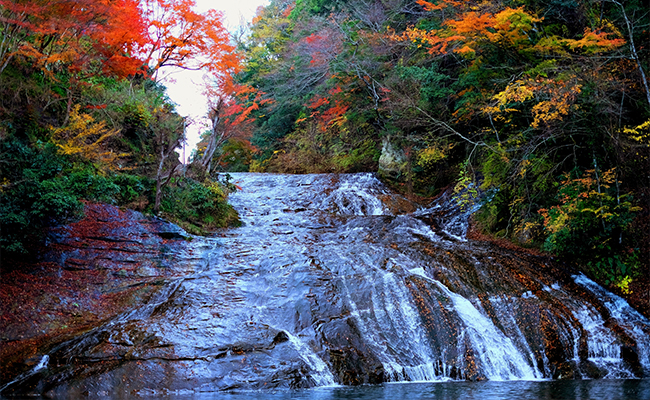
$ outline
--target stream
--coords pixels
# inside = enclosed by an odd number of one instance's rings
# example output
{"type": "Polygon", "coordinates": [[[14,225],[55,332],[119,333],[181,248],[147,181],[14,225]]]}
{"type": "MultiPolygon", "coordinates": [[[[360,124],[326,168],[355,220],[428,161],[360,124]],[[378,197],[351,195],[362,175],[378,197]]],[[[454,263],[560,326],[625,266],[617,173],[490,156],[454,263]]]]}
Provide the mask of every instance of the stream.
{"type": "Polygon", "coordinates": [[[203,255],[195,268],[180,278],[169,279],[162,290],[147,303],[53,349],[29,372],[0,388],[1,395],[40,394],[56,397],[106,396],[117,399],[130,396],[217,399],[266,398],[369,399],[373,398],[528,399],[650,398],[650,321],[631,308],[624,300],[549,258],[505,249],[490,243],[466,240],[467,217],[477,207],[448,197],[426,207],[414,204],[387,189],[373,174],[284,175],[240,173],[231,176],[240,189],[228,199],[239,212],[243,225],[205,238],[195,237],[190,245],[203,255]]]}

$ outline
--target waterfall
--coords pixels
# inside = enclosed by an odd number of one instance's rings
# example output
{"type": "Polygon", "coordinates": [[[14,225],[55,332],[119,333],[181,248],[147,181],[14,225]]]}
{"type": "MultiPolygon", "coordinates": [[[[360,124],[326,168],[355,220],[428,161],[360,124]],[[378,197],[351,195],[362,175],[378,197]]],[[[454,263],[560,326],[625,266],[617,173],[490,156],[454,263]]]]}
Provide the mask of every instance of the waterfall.
{"type": "Polygon", "coordinates": [[[468,300],[452,292],[440,282],[435,282],[452,301],[455,309],[465,326],[464,333],[469,336],[473,350],[477,354],[488,379],[495,380],[507,380],[520,379],[531,380],[539,378],[541,374],[533,370],[526,359],[525,355],[520,353],[510,338],[505,336],[495,325],[468,300]]]}
{"type": "Polygon", "coordinates": [[[236,173],[232,179],[241,189],[229,198],[241,217],[242,227],[220,231],[210,238],[193,237],[191,249],[195,267],[185,265],[175,278],[162,282],[163,290],[134,310],[53,348],[29,374],[3,386],[4,393],[23,393],[20,385],[54,388],[49,395],[67,397],[110,390],[138,393],[182,393],[241,389],[256,390],[411,381],[430,382],[461,380],[538,380],[558,378],[625,378],[650,376],[650,322],[621,299],[581,275],[573,277],[549,259],[465,239],[468,216],[478,207],[477,202],[461,211],[453,198],[424,206],[415,204],[384,187],[374,174],[273,175],[236,173]]]}
{"type": "MultiPolygon", "coordinates": [[[[573,276],[576,282],[596,294],[603,302],[608,311],[610,312],[611,318],[628,335],[633,339],[636,345],[639,361],[646,374],[650,374],[650,325],[648,325],[648,320],[635,310],[622,298],[606,290],[583,275],[573,276]]],[[[593,346],[593,350],[590,354],[590,356],[603,358],[606,361],[611,361],[617,364],[622,364],[621,353],[621,344],[615,343],[609,336],[602,337],[607,334],[607,329],[604,321],[600,320],[596,323],[596,327],[589,330],[592,334],[592,340],[598,344],[593,346]]],[[[592,348],[590,345],[590,352],[592,348]]]]}

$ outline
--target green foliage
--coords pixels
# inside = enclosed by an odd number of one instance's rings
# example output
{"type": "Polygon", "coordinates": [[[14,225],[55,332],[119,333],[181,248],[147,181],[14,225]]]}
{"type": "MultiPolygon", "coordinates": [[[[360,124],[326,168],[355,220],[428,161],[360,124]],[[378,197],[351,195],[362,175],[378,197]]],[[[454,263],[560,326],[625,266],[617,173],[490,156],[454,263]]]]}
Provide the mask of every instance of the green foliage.
{"type": "MultiPolygon", "coordinates": [[[[129,57],[136,47],[134,41],[124,47],[125,34],[143,33],[127,30],[113,38],[119,45],[90,49],[89,35],[98,26],[127,14],[112,14],[86,21],[87,25],[59,31],[56,22],[67,21],[74,25],[81,22],[64,13],[50,25],[39,26],[40,16],[28,23],[23,18],[32,11],[52,8],[37,7],[33,10],[14,5],[6,10],[13,12],[18,19],[10,21],[1,35],[12,42],[4,46],[0,68],[0,214],[0,251],[5,258],[31,253],[42,241],[49,228],[82,218],[84,201],[105,202],[150,213],[170,170],[178,173],[180,163],[174,149],[184,138],[184,120],[176,111],[163,86],[146,74],[140,60],[129,57]]],[[[177,219],[190,218],[204,231],[236,220],[236,214],[226,203],[223,187],[212,183],[184,182],[172,185],[163,196],[170,216],[177,219]],[[169,197],[177,195],[180,199],[180,206],[169,197]]],[[[99,35],[91,40],[96,44],[107,38],[99,35]]],[[[223,68],[235,66],[224,59],[223,68]]],[[[127,18],[129,23],[138,23],[138,19],[127,18]]],[[[112,28],[124,28],[124,24],[116,24],[112,28]]],[[[282,36],[275,42],[281,46],[282,36]]]]}
{"type": "Polygon", "coordinates": [[[52,144],[36,144],[31,146],[15,138],[11,138],[1,142],[1,152],[5,156],[4,160],[11,168],[4,164],[2,172],[2,202],[0,206],[0,223],[2,227],[1,247],[8,254],[26,253],[30,244],[39,241],[44,228],[73,220],[80,217],[82,209],[81,199],[113,203],[121,188],[108,177],[98,174],[94,167],[81,165],[74,166],[69,157],[58,154],[56,146],[52,144]]]}
{"type": "Polygon", "coordinates": [[[221,154],[219,158],[220,164],[220,168],[225,171],[232,172],[248,172],[253,156],[253,150],[249,143],[240,140],[228,139],[221,149],[221,154]]]}
{"type": "Polygon", "coordinates": [[[636,270],[638,260],[634,259],[634,251],[623,252],[626,229],[640,208],[634,205],[629,195],[618,193],[616,171],[612,169],[601,173],[596,170],[589,170],[575,179],[566,175],[561,178],[557,194],[558,204],[548,209],[540,209],[539,213],[544,217],[544,228],[548,235],[544,244],[544,249],[559,255],[579,260],[586,265],[591,273],[608,284],[619,281],[636,270]]]}
{"type": "MultiPolygon", "coordinates": [[[[252,122],[251,144],[230,142],[223,148],[219,167],[224,171],[331,172],[376,171],[383,139],[388,136],[406,157],[401,186],[426,196],[454,183],[461,197],[487,191],[494,193],[475,217],[485,230],[578,261],[590,275],[627,291],[639,270],[650,271],[647,258],[639,255],[650,237],[644,225],[629,234],[631,220],[650,211],[639,212],[631,199],[649,195],[650,179],[637,171],[647,170],[650,160],[648,138],[650,109],[639,69],[650,67],[650,52],[640,46],[635,56],[628,43],[632,33],[638,46],[649,41],[644,3],[638,0],[624,1],[624,9],[611,2],[579,2],[572,0],[525,0],[514,2],[431,2],[442,7],[360,0],[272,0],[257,16],[237,45],[247,59],[236,81],[256,89],[256,109],[246,108],[252,122]],[[629,17],[634,29],[630,34],[624,17],[629,17]]],[[[151,210],[157,184],[179,163],[172,152],[159,170],[160,150],[180,137],[182,121],[160,85],[150,79],[92,75],[81,83],[60,67],[45,74],[16,57],[0,75],[0,136],[2,143],[3,247],[19,250],[40,228],[79,216],[79,199],[106,201],[144,211],[151,210]],[[52,143],[71,144],[55,134],[71,132],[74,104],[113,134],[102,150],[131,156],[120,158],[121,172],[100,171],[89,162],[94,156],[65,157],[52,143]]],[[[162,192],[163,213],[200,233],[233,220],[220,189],[201,177],[198,181],[176,178],[162,192]]]]}
{"type": "Polygon", "coordinates": [[[618,193],[616,182],[615,170],[611,169],[600,174],[595,170],[588,170],[582,176],[572,179],[568,176],[563,176],[559,185],[557,199],[560,203],[548,209],[540,209],[539,213],[543,216],[545,229],[549,234],[545,243],[545,248],[553,253],[592,258],[607,257],[617,245],[618,239],[640,208],[634,205],[628,195],[618,193]]]}
{"type": "Polygon", "coordinates": [[[592,276],[607,285],[612,285],[619,288],[624,294],[630,294],[629,285],[633,280],[641,275],[640,270],[640,265],[637,253],[633,252],[630,254],[618,254],[610,255],[590,261],[584,266],[585,270],[592,276]]]}
{"type": "Polygon", "coordinates": [[[236,213],[226,200],[228,191],[233,187],[214,181],[206,181],[204,184],[188,178],[178,178],[164,189],[161,204],[161,212],[171,220],[178,223],[192,234],[204,234],[215,229],[238,224],[238,218],[236,213]]]}
{"type": "MultiPolygon", "coordinates": [[[[0,142],[0,152],[3,156],[1,181],[0,223],[2,230],[0,249],[6,257],[29,253],[30,248],[42,241],[46,228],[73,221],[83,216],[82,200],[108,203],[143,211],[150,211],[154,196],[155,180],[143,176],[123,173],[102,174],[90,163],[74,163],[70,156],[61,155],[54,144],[44,143],[29,144],[12,137],[0,142]]],[[[178,179],[163,192],[163,212],[176,222],[189,227],[192,232],[204,234],[210,230],[236,223],[237,217],[233,209],[226,203],[226,195],[234,186],[211,182],[204,184],[188,179],[178,179]]]]}
{"type": "Polygon", "coordinates": [[[345,6],[345,0],[297,0],[295,3],[296,5],[294,10],[292,11],[291,16],[294,20],[308,15],[329,14],[329,13],[340,9],[345,6]]]}
{"type": "Polygon", "coordinates": [[[426,102],[430,106],[434,106],[438,103],[445,100],[454,93],[448,83],[451,77],[439,72],[437,63],[428,67],[416,66],[417,65],[409,66],[399,65],[395,71],[401,80],[417,82],[417,86],[419,86],[422,100],[426,102]]]}
{"type": "Polygon", "coordinates": [[[57,156],[55,145],[43,145],[40,149],[36,149],[15,138],[11,138],[0,142],[2,158],[2,202],[0,202],[0,225],[2,229],[2,235],[0,239],[1,251],[8,253],[27,253],[27,245],[34,237],[38,237],[38,233],[41,228],[55,221],[65,221],[78,215],[80,205],[77,198],[67,193],[58,192],[55,182],[56,178],[65,168],[65,161],[57,156]]]}
{"type": "Polygon", "coordinates": [[[504,149],[499,146],[495,146],[493,151],[488,153],[481,164],[481,171],[483,175],[483,180],[481,187],[485,189],[492,187],[500,187],[508,181],[508,175],[510,167],[510,162],[504,149]]]}
{"type": "MultiPolygon", "coordinates": [[[[123,173],[124,174],[116,174],[113,178],[113,182],[120,189],[115,195],[118,204],[123,205],[133,204],[152,195],[149,193],[154,185],[154,181],[145,177],[123,173]]],[[[143,207],[128,207],[136,209],[143,210],[143,207]]]]}
{"type": "Polygon", "coordinates": [[[376,145],[373,140],[366,140],[356,146],[350,151],[343,152],[343,154],[336,155],[331,159],[335,169],[341,171],[352,172],[365,171],[369,164],[374,164],[378,159],[380,155],[376,145]]]}
{"type": "Polygon", "coordinates": [[[106,78],[94,78],[94,84],[83,91],[83,101],[90,104],[88,112],[98,121],[104,121],[108,127],[119,132],[119,136],[112,142],[112,149],[116,152],[130,154],[123,160],[126,167],[135,168],[136,173],[151,177],[155,174],[154,170],[155,160],[159,155],[157,148],[160,134],[168,130],[165,124],[169,120],[168,115],[177,116],[163,86],[148,79],[134,79],[130,81],[124,80],[118,81],[106,78]]]}

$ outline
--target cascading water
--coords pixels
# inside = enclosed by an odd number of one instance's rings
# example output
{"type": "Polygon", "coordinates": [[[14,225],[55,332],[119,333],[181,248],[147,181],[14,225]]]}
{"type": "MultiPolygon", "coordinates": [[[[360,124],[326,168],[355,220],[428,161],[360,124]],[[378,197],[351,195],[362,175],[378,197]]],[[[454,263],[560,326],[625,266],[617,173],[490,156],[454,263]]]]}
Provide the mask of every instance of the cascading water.
{"type": "Polygon", "coordinates": [[[454,202],[411,211],[416,207],[384,187],[373,174],[303,175],[233,174],[234,182],[242,189],[229,198],[244,222],[241,228],[224,230],[211,238],[194,238],[193,247],[205,251],[193,271],[171,282],[150,303],[51,350],[34,371],[4,387],[6,393],[47,392],[53,396],[116,391],[147,395],[235,389],[291,388],[400,381],[496,380],[533,380],[573,377],[639,378],[650,374],[650,322],[618,298],[582,276],[575,276],[553,265],[551,260],[464,239],[467,210],[450,215],[454,202]]]}

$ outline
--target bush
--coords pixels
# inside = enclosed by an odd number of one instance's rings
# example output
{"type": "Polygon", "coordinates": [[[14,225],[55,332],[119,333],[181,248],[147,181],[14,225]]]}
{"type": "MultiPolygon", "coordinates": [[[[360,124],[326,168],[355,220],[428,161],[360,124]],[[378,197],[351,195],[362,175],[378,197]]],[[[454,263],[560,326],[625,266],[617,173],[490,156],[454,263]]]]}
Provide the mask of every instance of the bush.
{"type": "Polygon", "coordinates": [[[205,234],[211,230],[237,224],[238,220],[236,212],[226,201],[227,189],[220,182],[208,181],[203,184],[192,179],[186,178],[177,178],[169,185],[164,188],[161,203],[161,211],[166,217],[180,225],[191,233],[198,234],[205,234]]]}
{"type": "Polygon", "coordinates": [[[31,146],[12,136],[0,143],[0,149],[4,162],[0,178],[2,201],[0,205],[0,224],[2,228],[0,239],[0,250],[9,256],[28,253],[29,245],[41,241],[46,228],[70,222],[82,217],[83,206],[81,200],[86,200],[119,205],[128,205],[143,197],[152,183],[145,178],[122,174],[100,175],[91,163],[79,163],[73,164],[70,157],[61,155],[55,145],[38,143],[31,146]]]}
{"type": "Polygon", "coordinates": [[[35,146],[29,146],[23,142],[14,138],[10,138],[0,143],[0,151],[4,160],[1,179],[2,183],[0,209],[0,224],[2,231],[0,238],[0,250],[9,255],[28,253],[28,243],[37,242],[41,237],[43,228],[65,222],[79,217],[82,206],[76,194],[70,191],[71,182],[62,180],[63,172],[68,166],[64,157],[58,156],[56,147],[51,144],[39,144],[35,146]]]}
{"type": "Polygon", "coordinates": [[[153,202],[155,182],[153,179],[141,176],[121,173],[114,175],[112,179],[114,183],[118,186],[119,191],[116,195],[117,204],[121,206],[139,211],[145,211],[149,205],[153,202]]]}
{"type": "Polygon", "coordinates": [[[607,284],[620,282],[634,272],[638,264],[634,250],[627,250],[623,247],[626,241],[624,237],[626,228],[640,209],[634,205],[630,196],[618,193],[615,168],[599,173],[595,170],[589,170],[576,179],[565,174],[559,184],[557,199],[559,204],[547,209],[540,209],[539,213],[544,217],[544,227],[548,236],[542,248],[553,253],[579,261],[591,275],[607,284]]]}

